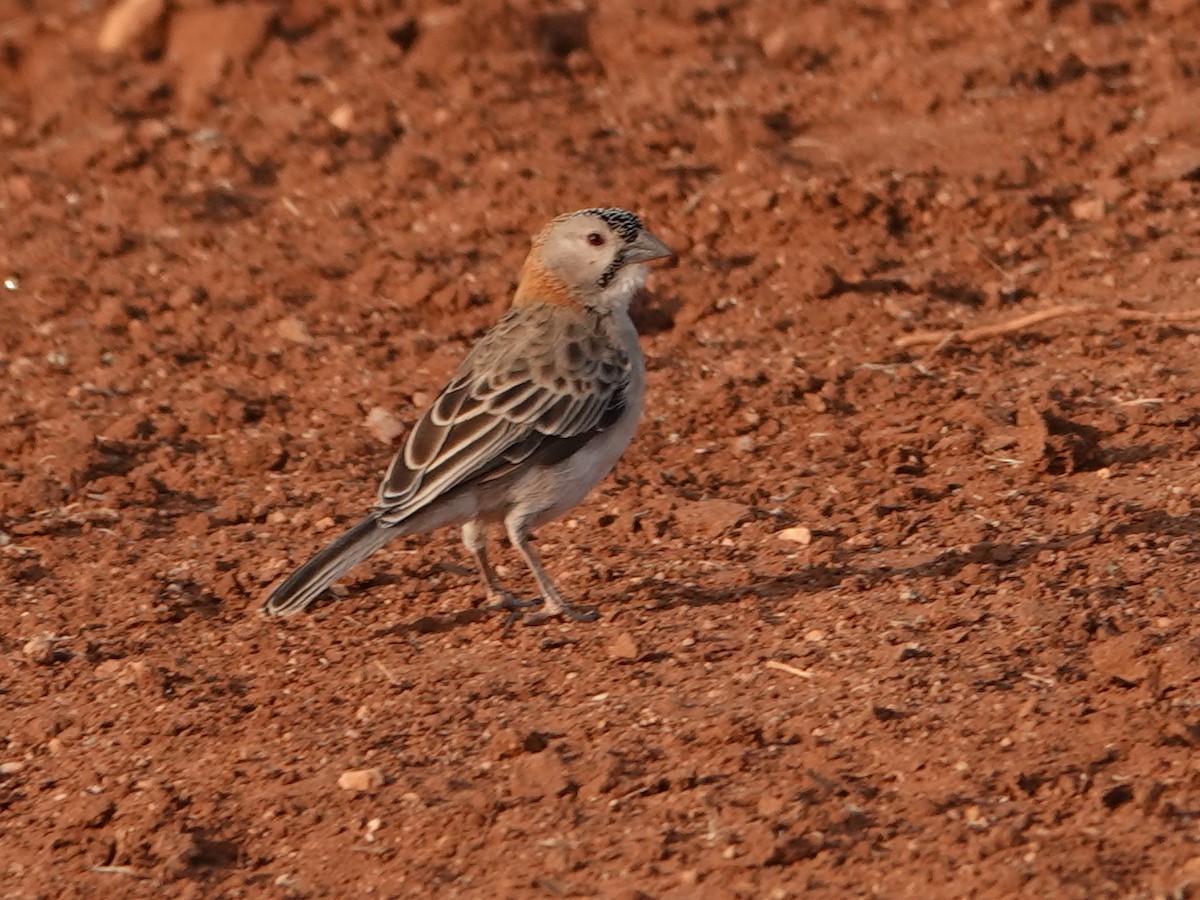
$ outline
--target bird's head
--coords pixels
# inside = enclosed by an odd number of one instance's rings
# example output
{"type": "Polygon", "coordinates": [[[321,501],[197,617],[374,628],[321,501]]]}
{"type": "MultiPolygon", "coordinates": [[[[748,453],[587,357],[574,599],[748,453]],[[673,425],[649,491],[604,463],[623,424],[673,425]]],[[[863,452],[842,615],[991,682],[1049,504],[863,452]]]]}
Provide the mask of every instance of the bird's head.
{"type": "Polygon", "coordinates": [[[513,305],[531,305],[539,303],[579,304],[599,312],[626,308],[647,276],[646,262],[675,256],[672,250],[646,229],[635,214],[619,208],[589,208],[559,216],[537,235],[523,269],[513,305]]]}

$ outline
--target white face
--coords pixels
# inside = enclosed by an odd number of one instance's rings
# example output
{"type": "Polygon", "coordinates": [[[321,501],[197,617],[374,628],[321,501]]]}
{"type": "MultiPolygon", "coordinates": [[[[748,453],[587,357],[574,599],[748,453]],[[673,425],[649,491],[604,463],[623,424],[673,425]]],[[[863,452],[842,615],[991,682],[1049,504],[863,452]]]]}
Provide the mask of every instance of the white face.
{"type": "Polygon", "coordinates": [[[645,262],[675,255],[662,241],[645,229],[640,219],[632,213],[618,208],[590,208],[555,219],[535,242],[536,260],[548,274],[558,280],[574,299],[590,308],[605,311],[626,308],[645,280],[648,272],[645,262]]]}
{"type": "Polygon", "coordinates": [[[622,265],[628,243],[598,216],[585,214],[565,219],[555,224],[541,247],[541,261],[546,268],[561,279],[565,285],[590,306],[611,306],[608,294],[633,293],[645,276],[644,267],[622,265]],[[643,268],[639,283],[630,290],[627,269],[643,268]]]}

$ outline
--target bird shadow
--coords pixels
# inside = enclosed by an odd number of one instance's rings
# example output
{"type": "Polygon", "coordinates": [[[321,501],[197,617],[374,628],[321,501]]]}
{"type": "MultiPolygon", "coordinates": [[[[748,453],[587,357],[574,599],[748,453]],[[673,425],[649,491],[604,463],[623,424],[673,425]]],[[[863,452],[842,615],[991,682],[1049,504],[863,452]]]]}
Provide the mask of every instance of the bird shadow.
{"type": "MultiPolygon", "coordinates": [[[[509,615],[507,611],[487,608],[483,606],[474,606],[443,613],[433,613],[419,616],[413,619],[401,621],[374,631],[373,637],[400,636],[410,639],[415,635],[425,635],[449,632],[466,626],[477,625],[493,617],[509,615]]],[[[371,596],[381,587],[403,584],[406,579],[396,574],[382,573],[376,576],[356,583],[348,588],[344,596],[322,603],[325,608],[343,604],[359,596],[371,596]]],[[[466,576],[471,573],[461,567],[447,564],[440,566],[443,570],[466,576]]]]}
{"type": "MultiPolygon", "coordinates": [[[[1042,540],[1015,542],[981,541],[964,548],[953,548],[932,555],[920,554],[891,563],[870,564],[871,550],[847,551],[832,563],[821,563],[756,579],[747,585],[711,587],[694,582],[656,581],[646,611],[662,612],[682,607],[704,607],[740,603],[752,598],[773,605],[806,594],[814,594],[852,583],[856,590],[870,590],[897,579],[947,578],[956,576],[970,565],[990,565],[1003,572],[1018,571],[1032,565],[1043,551],[1068,552],[1087,548],[1108,538],[1150,533],[1163,537],[1200,536],[1200,512],[1174,516],[1161,509],[1138,511],[1126,522],[1073,534],[1056,535],[1042,540]]],[[[519,614],[477,606],[445,613],[427,614],[377,630],[375,636],[401,636],[411,640],[414,636],[449,632],[499,617],[506,631],[521,621],[519,614]]],[[[352,588],[350,594],[364,594],[384,584],[399,583],[400,577],[384,575],[352,588]]],[[[635,599],[627,594],[610,607],[610,615],[630,610],[635,599]]],[[[1181,560],[1200,562],[1200,546],[1185,553],[1181,560]]]]}
{"type": "MultiPolygon", "coordinates": [[[[1161,509],[1138,511],[1128,522],[1102,529],[1098,528],[1075,534],[1059,535],[1042,540],[1019,542],[979,542],[968,547],[948,549],[930,557],[926,554],[914,555],[911,562],[872,565],[864,563],[872,552],[868,550],[847,553],[840,562],[807,566],[798,570],[760,578],[749,584],[733,587],[709,588],[694,583],[658,582],[650,609],[659,612],[681,606],[699,607],[739,602],[751,597],[770,602],[790,599],[804,593],[817,593],[853,581],[857,589],[870,590],[895,579],[944,578],[956,576],[969,565],[990,565],[1001,571],[1018,571],[1031,565],[1043,551],[1070,552],[1103,542],[1105,535],[1155,534],[1161,537],[1200,536],[1200,513],[1173,516],[1161,509]]],[[[1200,561],[1200,548],[1194,548],[1180,558],[1187,561],[1200,561]]]]}
{"type": "MultiPolygon", "coordinates": [[[[447,612],[426,614],[410,620],[401,621],[372,632],[375,637],[400,636],[410,640],[415,636],[444,633],[468,626],[478,625],[488,620],[497,619],[501,621],[505,631],[522,622],[522,611],[489,606],[481,604],[447,612]]],[[[382,586],[402,583],[405,579],[398,575],[381,574],[351,588],[348,595],[368,594],[382,586]]],[[[471,570],[453,563],[437,563],[436,567],[445,572],[469,578],[474,582],[477,577],[471,570]]],[[[532,598],[531,609],[541,601],[532,598]]]]}

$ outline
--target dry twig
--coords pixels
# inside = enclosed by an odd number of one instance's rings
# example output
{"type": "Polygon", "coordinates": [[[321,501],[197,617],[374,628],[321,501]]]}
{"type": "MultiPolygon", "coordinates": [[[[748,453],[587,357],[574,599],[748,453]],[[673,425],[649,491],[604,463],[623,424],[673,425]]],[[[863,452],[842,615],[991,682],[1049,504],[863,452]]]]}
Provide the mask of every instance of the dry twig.
{"type": "Polygon", "coordinates": [[[802,669],[774,660],[768,660],[765,664],[766,667],[774,669],[807,679],[811,679],[815,677],[811,670],[802,669]]]}
{"type": "Polygon", "coordinates": [[[380,671],[388,682],[394,687],[399,687],[403,686],[404,682],[396,677],[381,661],[375,659],[374,664],[380,671]]]}
{"type": "Polygon", "coordinates": [[[150,876],[130,866],[110,865],[94,865],[90,869],[93,873],[118,875],[140,879],[148,879],[150,876]]]}
{"type": "Polygon", "coordinates": [[[1111,316],[1121,321],[1144,321],[1162,323],[1174,323],[1200,321],[1200,310],[1190,310],[1175,312],[1158,312],[1147,310],[1129,309],[1087,303],[1055,306],[1003,322],[971,328],[915,332],[898,338],[893,342],[901,348],[933,344],[940,345],[953,342],[971,343],[1021,331],[1050,320],[1069,317],[1111,316]]]}

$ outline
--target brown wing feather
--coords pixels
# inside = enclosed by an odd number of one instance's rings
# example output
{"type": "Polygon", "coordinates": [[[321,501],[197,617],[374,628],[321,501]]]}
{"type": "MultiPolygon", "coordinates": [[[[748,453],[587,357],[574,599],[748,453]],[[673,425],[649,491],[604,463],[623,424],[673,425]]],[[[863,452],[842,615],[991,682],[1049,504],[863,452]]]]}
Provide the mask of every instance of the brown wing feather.
{"type": "Polygon", "coordinates": [[[565,320],[563,309],[525,310],[507,316],[482,339],[408,437],[404,449],[395,456],[379,490],[377,506],[390,524],[404,520],[438,497],[471,480],[495,480],[525,463],[548,464],[562,460],[617,420],[624,405],[631,364],[626,354],[609,340],[598,340],[600,321],[592,322],[587,355],[569,352],[579,344],[566,338],[579,332],[578,316],[565,320]],[[528,321],[532,312],[542,316],[544,321],[528,321]]]}

